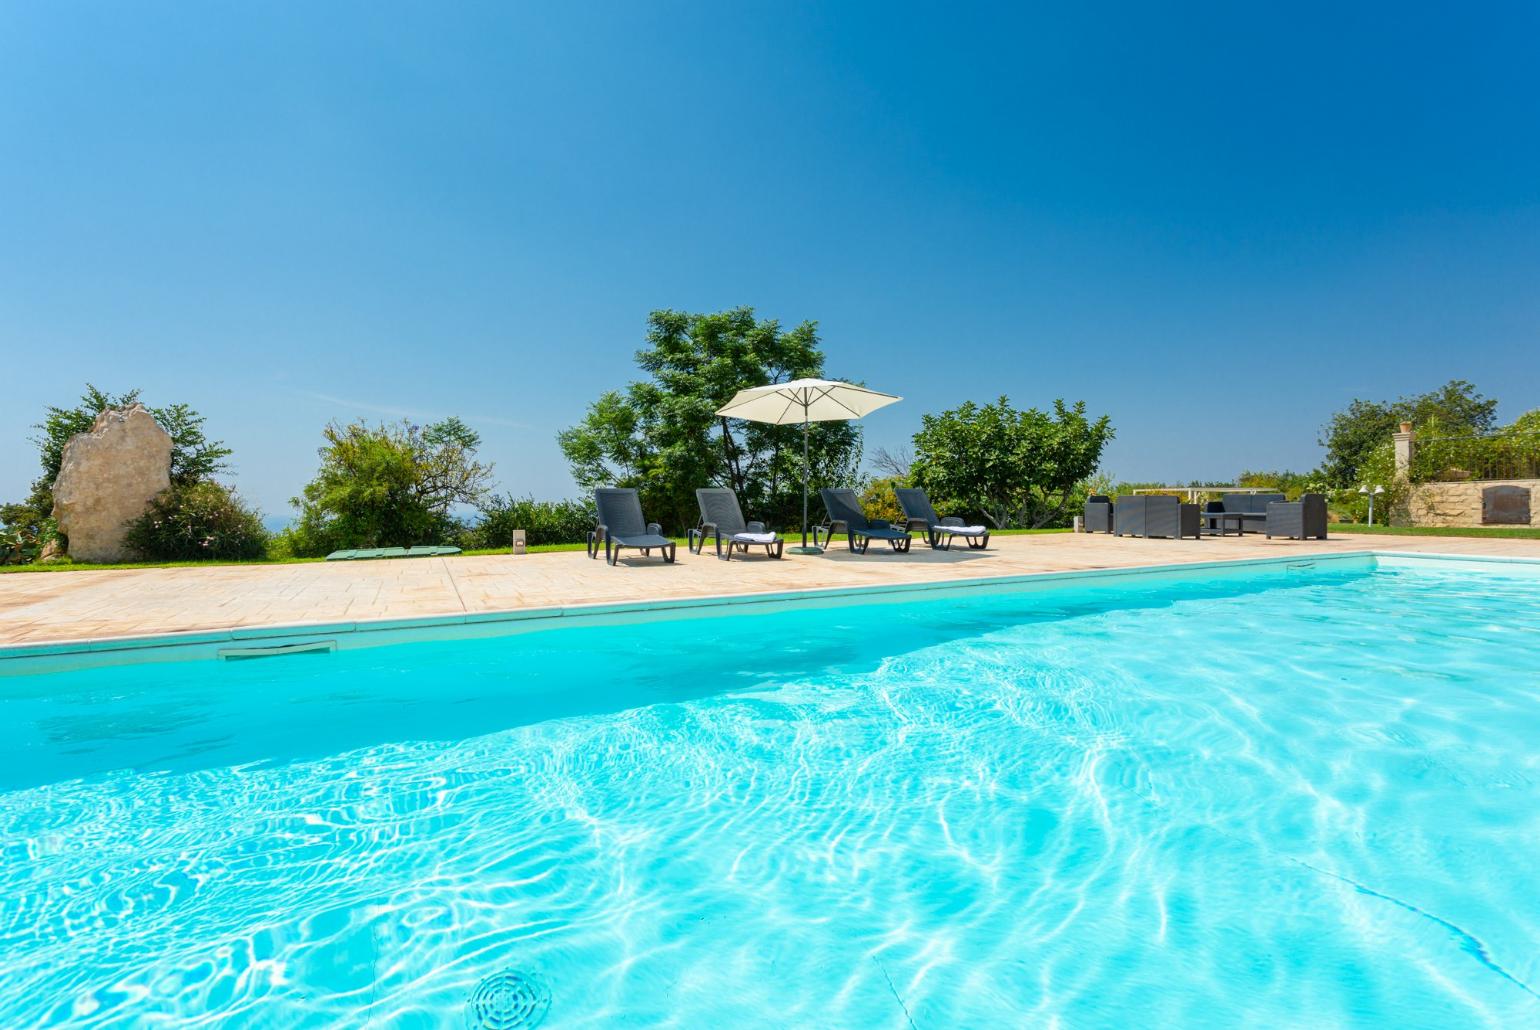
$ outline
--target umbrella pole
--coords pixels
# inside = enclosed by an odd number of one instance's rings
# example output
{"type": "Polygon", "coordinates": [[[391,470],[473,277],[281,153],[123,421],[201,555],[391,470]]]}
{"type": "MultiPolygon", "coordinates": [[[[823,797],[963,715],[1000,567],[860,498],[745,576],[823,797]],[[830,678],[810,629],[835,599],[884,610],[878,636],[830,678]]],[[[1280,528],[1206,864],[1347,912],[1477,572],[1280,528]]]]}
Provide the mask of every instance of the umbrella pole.
{"type": "Polygon", "coordinates": [[[822,548],[815,545],[810,547],[807,542],[808,524],[808,498],[810,471],[809,452],[809,422],[805,416],[803,439],[804,463],[802,528],[802,543],[800,547],[791,549],[793,553],[806,554],[822,554],[822,548]]]}
{"type": "Polygon", "coordinates": [[[805,420],[803,437],[804,463],[803,502],[802,521],[802,546],[807,548],[808,510],[809,466],[809,424],[805,420]]]}

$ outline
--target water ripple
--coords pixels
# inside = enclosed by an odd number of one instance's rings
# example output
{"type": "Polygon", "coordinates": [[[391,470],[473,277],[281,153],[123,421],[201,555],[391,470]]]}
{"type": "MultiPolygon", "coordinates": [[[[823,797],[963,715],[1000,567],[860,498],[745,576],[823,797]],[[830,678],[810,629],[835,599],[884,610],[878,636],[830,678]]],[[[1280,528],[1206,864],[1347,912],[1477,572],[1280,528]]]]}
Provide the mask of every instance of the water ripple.
{"type": "Polygon", "coordinates": [[[243,1027],[504,1025],[1108,1025],[1534,1025],[1540,902],[1530,857],[1539,850],[1540,596],[1533,581],[1389,574],[1140,588],[1125,606],[1105,594],[986,597],[546,634],[335,654],[323,662],[140,667],[45,676],[0,694],[0,745],[24,758],[0,792],[1,1025],[243,1027]]]}

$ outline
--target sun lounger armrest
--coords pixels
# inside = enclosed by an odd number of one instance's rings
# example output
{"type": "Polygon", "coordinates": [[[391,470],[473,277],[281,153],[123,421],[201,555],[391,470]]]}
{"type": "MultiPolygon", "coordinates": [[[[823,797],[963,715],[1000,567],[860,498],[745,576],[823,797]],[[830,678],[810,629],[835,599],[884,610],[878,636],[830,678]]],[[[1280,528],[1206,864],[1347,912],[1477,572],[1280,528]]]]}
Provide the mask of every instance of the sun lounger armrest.
{"type": "Polygon", "coordinates": [[[767,531],[764,523],[760,521],[748,521],[746,524],[746,532],[753,533],[763,533],[767,531]]]}
{"type": "Polygon", "coordinates": [[[597,523],[595,529],[595,535],[597,539],[604,539],[608,534],[608,528],[606,524],[602,523],[597,523]]]}
{"type": "Polygon", "coordinates": [[[944,526],[964,526],[965,524],[962,518],[954,516],[942,517],[938,524],[944,526]]]}
{"type": "Polygon", "coordinates": [[[649,522],[647,525],[647,531],[649,534],[661,536],[661,524],[654,522],[649,522]]]}

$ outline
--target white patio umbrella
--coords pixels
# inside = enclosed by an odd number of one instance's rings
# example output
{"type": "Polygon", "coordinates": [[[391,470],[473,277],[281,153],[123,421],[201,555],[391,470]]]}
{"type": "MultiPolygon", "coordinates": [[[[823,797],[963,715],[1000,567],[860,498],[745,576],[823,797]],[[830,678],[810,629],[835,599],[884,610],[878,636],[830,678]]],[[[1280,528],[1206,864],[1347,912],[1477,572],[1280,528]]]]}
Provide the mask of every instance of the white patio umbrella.
{"type": "Polygon", "coordinates": [[[844,382],[815,379],[802,379],[789,382],[741,390],[725,405],[717,411],[717,415],[778,425],[799,424],[803,425],[804,461],[802,547],[790,549],[795,553],[813,554],[821,553],[821,548],[807,545],[809,460],[808,453],[808,435],[810,422],[854,420],[903,398],[870,390],[844,382]]]}

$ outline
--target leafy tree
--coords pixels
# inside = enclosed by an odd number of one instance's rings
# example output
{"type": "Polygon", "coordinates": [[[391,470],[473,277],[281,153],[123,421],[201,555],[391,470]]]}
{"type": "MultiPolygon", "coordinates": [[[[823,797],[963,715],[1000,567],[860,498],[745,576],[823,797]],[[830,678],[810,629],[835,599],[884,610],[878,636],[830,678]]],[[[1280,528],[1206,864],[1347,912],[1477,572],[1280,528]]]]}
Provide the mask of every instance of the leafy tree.
{"type": "Polygon", "coordinates": [[[1520,415],[1515,421],[1505,428],[1505,432],[1515,434],[1540,434],[1540,407],[1520,415]]]}
{"type": "Polygon", "coordinates": [[[1308,492],[1322,492],[1326,485],[1320,481],[1319,473],[1306,474],[1286,471],[1244,471],[1235,480],[1235,485],[1252,488],[1269,488],[1283,493],[1290,499],[1296,499],[1302,494],[1308,492]]]}
{"type": "Polygon", "coordinates": [[[1343,488],[1357,485],[1369,454],[1390,438],[1403,420],[1422,427],[1434,421],[1446,432],[1458,434],[1481,434],[1489,432],[1495,426],[1497,401],[1485,397],[1468,381],[1452,380],[1443,386],[1427,393],[1403,397],[1392,403],[1355,399],[1344,409],[1334,414],[1324,428],[1319,443],[1328,450],[1319,474],[1332,486],[1343,488]]]}
{"type": "Polygon", "coordinates": [[[139,401],[140,392],[137,388],[121,394],[113,395],[88,383],[77,405],[71,408],[52,406],[46,408],[44,420],[34,426],[42,435],[30,439],[38,446],[42,470],[40,479],[49,491],[60,470],[64,447],[73,436],[89,431],[100,413],[110,408],[123,409],[139,401]]]}
{"type": "Polygon", "coordinates": [[[325,445],[318,451],[322,463],[315,477],[292,502],[301,512],[298,524],[286,533],[282,544],[292,553],[300,556],[324,554],[340,548],[418,545],[449,542],[461,529],[452,514],[455,505],[479,503],[485,495],[492,468],[473,460],[481,438],[456,417],[421,427],[407,422],[372,426],[361,421],[344,426],[334,423],[324,428],[325,445]]]}
{"type": "Polygon", "coordinates": [[[1084,401],[1070,407],[1056,399],[1052,415],[1033,408],[1018,412],[1003,395],[997,402],[981,406],[970,401],[953,410],[923,416],[921,430],[914,436],[915,454],[911,471],[913,482],[927,490],[939,506],[979,513],[996,527],[1039,527],[1063,521],[1079,486],[1095,472],[1106,444],[1114,435],[1108,416],[1088,420],[1084,401]]]}
{"type": "MultiPolygon", "coordinates": [[[[232,452],[219,441],[209,441],[203,430],[206,419],[186,404],[179,403],[164,407],[146,408],[172,439],[171,479],[173,483],[185,485],[209,479],[218,473],[228,471],[227,459],[232,452]]],[[[141,390],[135,389],[114,396],[88,383],[79,403],[73,408],[48,407],[43,421],[35,426],[42,434],[33,440],[39,447],[43,480],[50,486],[59,473],[64,448],[71,437],[90,430],[98,414],[110,408],[123,409],[139,401],[141,390]]]]}
{"type": "MultiPolygon", "coordinates": [[[[802,429],[719,417],[714,413],[740,389],[824,375],[824,360],[814,323],[804,322],[787,331],[775,320],[757,320],[751,307],[712,314],[656,311],[649,318],[647,344],[635,357],[648,378],[602,395],[590,407],[582,422],[561,432],[557,439],[578,484],[586,489],[607,485],[638,487],[648,516],[676,532],[699,518],[693,490],[713,484],[734,488],[749,517],[784,526],[801,521],[802,429]]],[[[860,429],[848,422],[825,422],[812,425],[809,446],[812,489],[853,480],[860,455],[860,429]]]]}
{"type": "Polygon", "coordinates": [[[233,452],[220,441],[209,441],[203,430],[206,419],[186,404],[178,403],[165,407],[148,409],[162,428],[166,430],[172,441],[170,476],[171,483],[176,486],[187,486],[212,480],[216,474],[230,471],[226,458],[233,452]]]}

